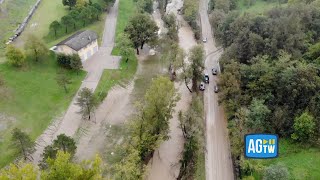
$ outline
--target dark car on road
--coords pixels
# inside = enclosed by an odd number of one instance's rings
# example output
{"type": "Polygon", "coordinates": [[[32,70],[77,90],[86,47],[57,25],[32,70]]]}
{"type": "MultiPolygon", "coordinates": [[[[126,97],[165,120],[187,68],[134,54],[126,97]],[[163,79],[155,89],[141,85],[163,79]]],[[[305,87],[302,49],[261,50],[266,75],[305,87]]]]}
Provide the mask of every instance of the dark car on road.
{"type": "Polygon", "coordinates": [[[204,82],[208,84],[209,84],[209,76],[210,75],[206,74],[204,76],[204,82]]]}
{"type": "Polygon", "coordinates": [[[201,81],[199,88],[202,92],[203,91],[205,90],[205,84],[202,82],[201,81]]]}
{"type": "Polygon", "coordinates": [[[214,87],[214,92],[217,93],[219,92],[218,86],[216,84],[214,87]]]}
{"type": "Polygon", "coordinates": [[[212,70],[212,74],[215,75],[219,74],[218,73],[216,68],[213,68],[212,70]]]}

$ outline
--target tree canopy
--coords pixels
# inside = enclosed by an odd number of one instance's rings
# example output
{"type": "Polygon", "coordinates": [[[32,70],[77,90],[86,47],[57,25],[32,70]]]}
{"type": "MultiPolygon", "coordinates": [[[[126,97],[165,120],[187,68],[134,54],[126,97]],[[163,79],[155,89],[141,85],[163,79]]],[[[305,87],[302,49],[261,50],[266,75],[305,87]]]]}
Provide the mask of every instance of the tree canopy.
{"type": "Polygon", "coordinates": [[[137,51],[137,54],[139,54],[139,47],[142,49],[145,43],[153,42],[158,39],[157,38],[158,27],[156,24],[147,14],[143,14],[139,13],[139,14],[134,15],[130,20],[128,24],[125,29],[125,31],[128,35],[137,51]]]}

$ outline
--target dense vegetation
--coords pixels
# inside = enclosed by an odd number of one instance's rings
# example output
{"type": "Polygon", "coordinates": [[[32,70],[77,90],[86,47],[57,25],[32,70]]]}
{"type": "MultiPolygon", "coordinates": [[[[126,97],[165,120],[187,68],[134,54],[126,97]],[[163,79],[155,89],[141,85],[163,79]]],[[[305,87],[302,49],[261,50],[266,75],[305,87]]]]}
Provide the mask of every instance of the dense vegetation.
{"type": "Polygon", "coordinates": [[[194,33],[195,39],[199,40],[201,35],[200,32],[198,12],[199,8],[199,0],[185,0],[183,6],[183,11],[182,11],[184,18],[188,23],[192,29],[194,33]]]}
{"type": "Polygon", "coordinates": [[[70,6],[70,10],[69,13],[61,18],[60,22],[56,20],[51,23],[49,27],[49,29],[54,33],[55,39],[59,36],[63,36],[65,34],[69,34],[67,33],[71,31],[71,32],[86,26],[89,24],[99,20],[99,18],[102,13],[103,8],[100,4],[96,3],[92,3],[91,0],[88,4],[86,1],[75,1],[78,3],[74,4],[76,5],[70,6]],[[75,7],[73,8],[71,10],[71,7],[75,7]],[[64,29],[64,33],[63,32],[64,29]]]}
{"type": "MultiPolygon", "coordinates": [[[[275,8],[261,15],[249,14],[241,15],[237,12],[226,13],[216,8],[211,17],[215,35],[218,40],[225,49],[220,61],[222,65],[223,72],[219,79],[221,88],[220,99],[226,109],[229,125],[233,159],[239,176],[249,175],[243,160],[243,142],[242,138],[244,134],[257,132],[276,133],[282,138],[291,138],[298,142],[311,144],[316,146],[319,138],[320,116],[319,102],[320,98],[320,65],[319,61],[320,15],[319,6],[314,1],[307,4],[297,4],[293,3],[284,8],[275,8]]],[[[269,167],[266,171],[271,171],[275,168],[269,167]]]]}

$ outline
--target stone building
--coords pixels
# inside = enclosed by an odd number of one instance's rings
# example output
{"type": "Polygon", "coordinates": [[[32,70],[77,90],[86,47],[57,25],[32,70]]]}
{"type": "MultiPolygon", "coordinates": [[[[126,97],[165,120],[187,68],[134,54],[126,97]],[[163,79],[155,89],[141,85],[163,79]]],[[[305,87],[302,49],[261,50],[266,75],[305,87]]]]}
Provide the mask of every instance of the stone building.
{"type": "Polygon", "coordinates": [[[94,31],[87,30],[83,31],[80,31],[76,33],[64,40],[59,43],[50,49],[57,53],[70,54],[78,54],[80,57],[82,61],[84,61],[91,57],[93,54],[97,52],[99,48],[97,40],[98,36],[94,31]]]}

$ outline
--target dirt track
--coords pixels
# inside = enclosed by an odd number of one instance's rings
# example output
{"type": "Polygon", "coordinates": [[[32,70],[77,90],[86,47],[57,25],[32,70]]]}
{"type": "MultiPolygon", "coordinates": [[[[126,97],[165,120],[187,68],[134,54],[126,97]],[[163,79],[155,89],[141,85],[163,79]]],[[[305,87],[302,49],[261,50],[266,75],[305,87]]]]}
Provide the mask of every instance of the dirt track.
{"type": "Polygon", "coordinates": [[[202,31],[202,35],[207,38],[207,43],[204,43],[204,46],[207,57],[206,56],[205,68],[206,72],[210,75],[210,84],[206,87],[204,99],[205,104],[206,120],[206,139],[207,143],[206,150],[207,150],[206,157],[206,180],[229,180],[234,179],[233,172],[227,128],[226,120],[224,114],[223,108],[218,103],[218,96],[213,89],[218,80],[216,76],[211,75],[211,69],[214,67],[219,68],[218,61],[221,55],[221,51],[214,53],[217,49],[212,33],[207,12],[208,6],[208,0],[200,0],[200,12],[202,31]]]}

